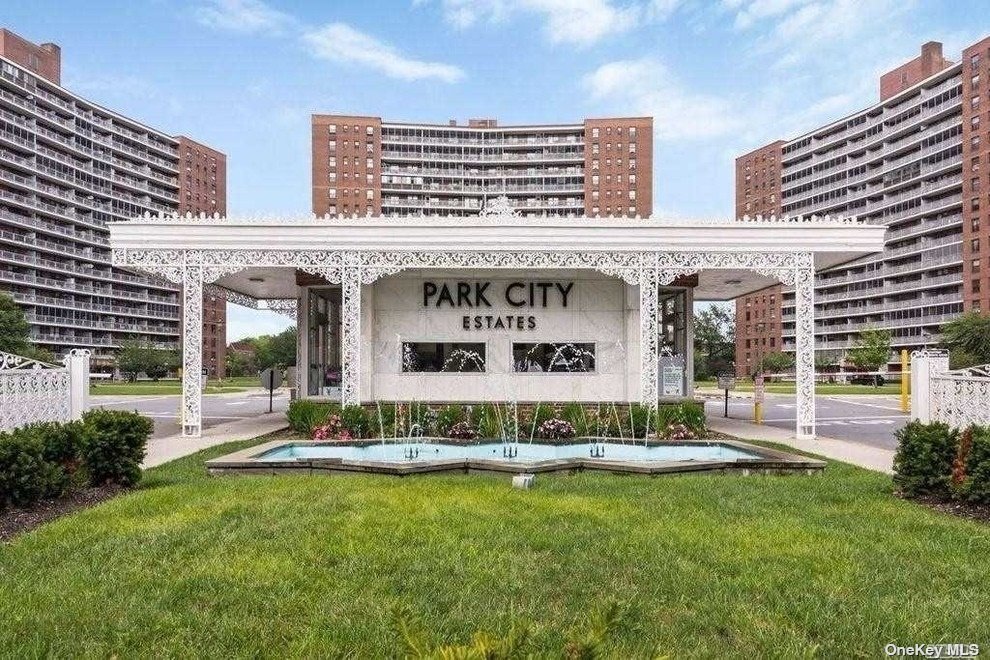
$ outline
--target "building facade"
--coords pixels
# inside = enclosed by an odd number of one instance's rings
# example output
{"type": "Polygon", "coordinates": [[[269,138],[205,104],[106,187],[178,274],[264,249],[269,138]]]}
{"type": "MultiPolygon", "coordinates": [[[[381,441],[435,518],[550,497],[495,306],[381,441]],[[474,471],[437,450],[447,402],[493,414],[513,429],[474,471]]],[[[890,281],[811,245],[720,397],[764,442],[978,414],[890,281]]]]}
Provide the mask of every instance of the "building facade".
{"type": "MultiPolygon", "coordinates": [[[[869,328],[889,329],[894,350],[913,349],[939,342],[940,326],[966,310],[988,311],[988,219],[987,172],[990,144],[986,99],[990,92],[990,37],[965,49],[960,63],[944,59],[940,43],[925,43],[920,56],[880,78],[880,102],[801,136],[763,148],[779,152],[779,207],[760,204],[760,210],[794,216],[817,214],[850,215],[888,227],[885,250],[816,276],[816,348],[825,360],[841,362],[843,354],[856,343],[859,332],[869,328]]],[[[754,342],[782,342],[785,351],[794,352],[794,292],[783,289],[765,314],[781,319],[780,335],[767,324],[747,327],[745,302],[737,303],[736,332],[751,343],[748,363],[745,344],[737,342],[736,360],[738,374],[754,373],[754,342]]],[[[739,178],[746,165],[746,156],[737,160],[737,214],[747,213],[739,207],[739,178]]],[[[751,199],[741,199],[757,212],[757,196],[752,189],[751,199]]]]}
{"type": "Polygon", "coordinates": [[[312,119],[312,210],[318,215],[363,215],[407,216],[421,214],[458,217],[477,215],[488,201],[506,195],[512,208],[524,215],[628,217],[649,217],[652,213],[653,125],[650,117],[587,119],[581,123],[554,125],[501,126],[493,119],[472,119],[468,123],[428,124],[388,122],[376,116],[314,115],[312,119]]]}
{"type": "MultiPolygon", "coordinates": [[[[36,45],[6,30],[0,30],[0,288],[23,307],[31,328],[31,342],[58,355],[72,348],[89,348],[93,353],[95,370],[109,370],[114,352],[127,339],[146,341],[163,348],[178,349],[180,340],[181,294],[175,285],[111,266],[107,223],[128,220],[145,213],[226,212],[226,167],[224,154],[185,137],[175,137],[148,127],[76,95],[60,85],[60,48],[53,44],[36,45]]],[[[205,301],[203,362],[212,374],[223,375],[226,315],[225,301],[208,295],[205,301]]]]}

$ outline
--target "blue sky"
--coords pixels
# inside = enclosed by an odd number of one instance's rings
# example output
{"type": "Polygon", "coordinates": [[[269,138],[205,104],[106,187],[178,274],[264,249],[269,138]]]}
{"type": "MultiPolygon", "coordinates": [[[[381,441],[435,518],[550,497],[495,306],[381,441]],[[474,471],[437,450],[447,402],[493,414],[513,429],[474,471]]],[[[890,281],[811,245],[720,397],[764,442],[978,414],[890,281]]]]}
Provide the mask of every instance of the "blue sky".
{"type": "MultiPolygon", "coordinates": [[[[875,101],[879,74],[916,55],[925,40],[943,40],[949,59],[990,31],[987,0],[381,0],[360,2],[349,0],[131,0],[127,2],[32,0],[0,7],[0,24],[34,41],[59,43],[63,50],[63,84],[74,91],[160,129],[204,141],[228,153],[228,205],[231,213],[308,213],[310,209],[309,115],[314,112],[369,114],[396,120],[444,121],[450,118],[495,117],[503,123],[576,121],[588,116],[651,115],[655,117],[654,206],[659,217],[731,216],[734,156],[779,137],[792,137],[875,101]]],[[[283,317],[231,307],[229,339],[284,328],[283,317]]]]}

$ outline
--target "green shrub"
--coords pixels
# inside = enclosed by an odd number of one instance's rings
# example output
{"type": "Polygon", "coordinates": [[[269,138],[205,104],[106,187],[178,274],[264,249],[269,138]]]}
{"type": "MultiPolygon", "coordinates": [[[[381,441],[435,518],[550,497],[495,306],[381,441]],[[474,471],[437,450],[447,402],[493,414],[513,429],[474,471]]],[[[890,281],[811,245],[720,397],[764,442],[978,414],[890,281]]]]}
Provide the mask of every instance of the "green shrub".
{"type": "Polygon", "coordinates": [[[353,404],[345,406],[341,409],[340,415],[343,426],[350,434],[354,438],[365,438],[369,436],[369,432],[371,428],[371,416],[362,406],[353,404]]]}
{"type": "Polygon", "coordinates": [[[435,425],[435,431],[437,435],[443,436],[447,436],[452,427],[458,423],[467,421],[465,413],[461,406],[451,405],[447,405],[442,407],[437,411],[435,425]]]}
{"type": "Polygon", "coordinates": [[[297,399],[290,402],[286,415],[290,426],[292,430],[309,436],[314,428],[325,423],[330,414],[339,413],[339,405],[335,403],[321,402],[305,399],[297,399]]]}
{"type": "Polygon", "coordinates": [[[953,463],[958,447],[958,432],[941,422],[926,424],[914,420],[897,431],[895,435],[898,441],[898,446],[893,463],[894,481],[906,495],[919,495],[923,494],[948,495],[953,463]]]}
{"type": "Polygon", "coordinates": [[[583,405],[575,402],[564,404],[560,414],[560,418],[570,423],[574,429],[577,437],[585,436],[589,435],[589,418],[583,405]]]}
{"type": "Polygon", "coordinates": [[[101,409],[92,409],[84,414],[83,419],[86,429],[87,440],[84,452],[84,461],[92,486],[113,483],[128,486],[137,483],[141,475],[141,463],[145,455],[147,441],[153,430],[153,424],[151,420],[135,412],[101,409]]]}
{"type": "Polygon", "coordinates": [[[706,432],[706,422],[703,404],[694,402],[683,402],[678,404],[660,405],[656,412],[656,422],[650,425],[657,429],[658,436],[667,437],[672,428],[676,428],[682,436],[684,428],[695,437],[701,437],[706,432]]]}
{"type": "Polygon", "coordinates": [[[88,431],[86,425],[81,421],[72,421],[64,423],[50,422],[31,425],[25,428],[33,428],[34,432],[38,433],[44,447],[44,455],[46,460],[62,467],[67,474],[71,475],[75,473],[82,463],[85,449],[88,439],[88,431]]]}
{"type": "Polygon", "coordinates": [[[628,419],[629,417],[629,429],[635,438],[645,438],[650,429],[656,430],[657,415],[655,411],[644,405],[637,403],[633,403],[629,408],[628,419]]]}
{"type": "Polygon", "coordinates": [[[504,428],[508,411],[504,411],[498,408],[496,404],[487,403],[482,406],[479,406],[480,412],[478,416],[477,427],[482,438],[501,439],[507,434],[508,429],[504,428]]]}
{"type": "Polygon", "coordinates": [[[381,437],[395,437],[401,435],[396,423],[396,405],[393,403],[378,403],[375,409],[371,411],[372,418],[371,425],[372,434],[377,434],[381,437]]]}
{"type": "Polygon", "coordinates": [[[11,506],[25,506],[33,503],[42,498],[60,495],[64,490],[66,483],[66,475],[60,466],[45,459],[44,452],[45,448],[39,433],[34,430],[19,429],[9,433],[0,433],[0,508],[11,506]]]}
{"type": "Polygon", "coordinates": [[[520,427],[519,431],[524,439],[537,436],[540,426],[546,421],[555,417],[555,412],[553,408],[550,404],[540,403],[529,408],[524,414],[520,416],[520,427]]]}
{"type": "Polygon", "coordinates": [[[971,501],[984,504],[990,504],[990,427],[973,426],[972,431],[972,444],[965,462],[966,468],[966,473],[961,489],[961,495],[971,501]]]}

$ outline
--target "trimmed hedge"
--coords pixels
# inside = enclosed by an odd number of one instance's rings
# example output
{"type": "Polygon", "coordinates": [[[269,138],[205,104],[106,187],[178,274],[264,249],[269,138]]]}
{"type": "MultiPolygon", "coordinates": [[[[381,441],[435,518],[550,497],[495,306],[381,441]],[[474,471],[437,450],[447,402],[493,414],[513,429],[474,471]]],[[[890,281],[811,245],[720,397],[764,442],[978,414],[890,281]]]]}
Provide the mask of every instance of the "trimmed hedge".
{"type": "Polygon", "coordinates": [[[139,481],[141,474],[140,466],[145,456],[147,441],[153,431],[153,421],[134,412],[103,409],[93,409],[83,414],[83,421],[89,433],[83,451],[84,458],[91,484],[98,485],[113,483],[131,487],[139,481]]]}
{"type": "Polygon", "coordinates": [[[154,428],[151,420],[134,412],[95,409],[86,413],[82,421],[31,424],[0,435],[0,508],[29,505],[43,498],[58,497],[74,486],[88,481],[92,485],[116,483],[130,487],[141,478],[140,464],[144,457],[147,440],[154,428]]]}
{"type": "Polygon", "coordinates": [[[959,440],[957,431],[940,422],[926,424],[913,420],[895,433],[899,445],[893,461],[894,481],[905,495],[913,496],[929,494],[943,496],[949,495],[953,463],[957,453],[959,440]]]}
{"type": "Polygon", "coordinates": [[[979,503],[990,504],[990,427],[973,426],[971,430],[972,436],[972,443],[969,449],[968,455],[964,457],[965,463],[965,475],[959,489],[959,495],[967,500],[979,503]]]}

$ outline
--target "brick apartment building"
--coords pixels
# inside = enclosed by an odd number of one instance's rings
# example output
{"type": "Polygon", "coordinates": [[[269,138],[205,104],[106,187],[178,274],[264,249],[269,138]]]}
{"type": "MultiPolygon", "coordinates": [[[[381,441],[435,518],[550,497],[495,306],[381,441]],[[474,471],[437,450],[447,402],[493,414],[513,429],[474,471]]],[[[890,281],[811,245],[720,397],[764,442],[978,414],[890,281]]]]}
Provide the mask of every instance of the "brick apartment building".
{"type": "MultiPolygon", "coordinates": [[[[870,327],[890,329],[894,351],[938,343],[941,325],[968,310],[986,313],[990,308],[990,204],[988,172],[990,165],[990,37],[965,48],[959,63],[943,58],[941,43],[924,43],[920,56],[880,77],[878,103],[793,139],[771,143],[736,159],[736,215],[776,214],[793,215],[822,214],[852,216],[888,227],[885,251],[816,276],[816,349],[839,359],[856,341],[859,332],[870,327]]],[[[736,369],[739,376],[753,374],[761,356],[774,350],[794,351],[794,295],[787,288],[775,286],[736,301],[736,369]]]]}
{"type": "MultiPolygon", "coordinates": [[[[147,212],[226,212],[226,166],[224,154],[185,137],[165,134],[72,93],[60,85],[61,49],[51,42],[37,45],[5,29],[0,29],[0,290],[10,294],[24,310],[30,324],[31,342],[60,355],[73,347],[93,350],[95,370],[110,369],[114,352],[125,339],[136,338],[166,348],[180,347],[180,297],[174,285],[112,267],[105,224],[130,219],[147,212]]],[[[205,298],[203,362],[213,374],[223,375],[226,328],[226,301],[205,298]]]]}
{"type": "Polygon", "coordinates": [[[387,122],[376,116],[314,115],[312,119],[312,210],[318,215],[377,215],[396,216],[426,213],[448,216],[476,216],[489,199],[505,195],[522,215],[644,217],[652,215],[652,176],[653,122],[651,117],[588,119],[576,124],[501,126],[493,119],[471,119],[467,125],[387,122]]]}

